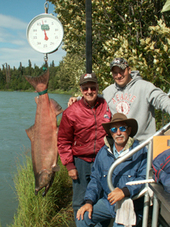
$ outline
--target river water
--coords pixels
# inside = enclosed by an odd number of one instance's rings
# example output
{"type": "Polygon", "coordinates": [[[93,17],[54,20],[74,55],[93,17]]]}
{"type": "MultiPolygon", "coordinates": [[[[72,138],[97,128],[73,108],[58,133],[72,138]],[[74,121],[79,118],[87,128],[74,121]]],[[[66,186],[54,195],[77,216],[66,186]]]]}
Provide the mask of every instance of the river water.
{"type": "MultiPolygon", "coordinates": [[[[13,180],[15,174],[17,170],[17,166],[16,164],[20,159],[22,162],[23,154],[26,153],[30,149],[31,145],[30,141],[27,136],[25,130],[34,124],[35,115],[36,109],[36,105],[34,99],[37,93],[31,92],[10,92],[0,91],[0,156],[1,154],[0,163],[0,220],[2,227],[5,227],[13,222],[14,213],[16,212],[18,204],[15,188],[13,180]]],[[[49,93],[49,97],[54,99],[61,105],[63,109],[67,109],[67,103],[69,99],[70,95],[50,94],[49,93]]]]}

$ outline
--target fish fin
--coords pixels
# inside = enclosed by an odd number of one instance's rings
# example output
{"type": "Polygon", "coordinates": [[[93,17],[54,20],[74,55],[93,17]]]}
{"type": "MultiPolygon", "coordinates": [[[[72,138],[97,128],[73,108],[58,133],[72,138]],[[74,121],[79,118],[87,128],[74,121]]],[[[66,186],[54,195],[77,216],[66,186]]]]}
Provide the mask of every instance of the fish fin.
{"type": "Polygon", "coordinates": [[[39,98],[37,95],[34,99],[35,99],[35,103],[38,104],[39,98]]]}
{"type": "Polygon", "coordinates": [[[31,126],[31,127],[25,130],[29,139],[32,141],[34,140],[34,125],[31,126]]]}
{"type": "Polygon", "coordinates": [[[52,168],[53,173],[54,172],[58,172],[60,170],[60,166],[57,164],[56,166],[52,168]]]}
{"type": "Polygon", "coordinates": [[[37,77],[25,76],[25,79],[34,87],[37,92],[41,92],[47,89],[48,85],[49,77],[49,68],[45,73],[37,77]]]}
{"type": "Polygon", "coordinates": [[[50,103],[52,108],[55,110],[56,116],[57,116],[64,111],[60,105],[60,104],[57,103],[54,99],[50,99],[50,103]]]}

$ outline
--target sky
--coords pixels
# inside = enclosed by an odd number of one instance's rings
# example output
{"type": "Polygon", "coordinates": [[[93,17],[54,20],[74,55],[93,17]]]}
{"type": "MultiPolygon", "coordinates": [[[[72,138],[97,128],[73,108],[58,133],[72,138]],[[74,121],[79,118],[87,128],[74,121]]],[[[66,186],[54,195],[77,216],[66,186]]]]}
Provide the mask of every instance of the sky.
{"type": "MultiPolygon", "coordinates": [[[[57,16],[54,12],[54,5],[44,0],[0,0],[0,67],[2,70],[2,64],[7,63],[12,68],[14,67],[19,68],[21,62],[24,67],[28,67],[28,61],[29,59],[34,67],[34,63],[35,64],[40,67],[44,64],[44,54],[38,52],[32,48],[29,44],[27,40],[26,34],[26,30],[29,23],[34,17],[40,14],[45,13],[44,7],[47,2],[49,6],[48,13],[57,16]]],[[[53,60],[56,67],[66,54],[66,53],[60,46],[58,50],[52,54],[48,54],[48,61],[49,65],[53,60]]]]}

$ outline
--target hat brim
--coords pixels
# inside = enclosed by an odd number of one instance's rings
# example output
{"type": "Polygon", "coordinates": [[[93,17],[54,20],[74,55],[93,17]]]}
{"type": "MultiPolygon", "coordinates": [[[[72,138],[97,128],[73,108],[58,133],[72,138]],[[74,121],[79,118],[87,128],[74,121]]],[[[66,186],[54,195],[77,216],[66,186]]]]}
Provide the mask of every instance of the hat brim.
{"type": "Polygon", "coordinates": [[[89,82],[91,82],[97,84],[97,81],[93,79],[89,79],[83,82],[79,83],[80,86],[89,82]]]}
{"type": "Polygon", "coordinates": [[[113,67],[117,66],[118,67],[122,69],[123,70],[125,70],[128,66],[129,65],[117,64],[112,64],[114,65],[110,67],[110,68],[112,72],[113,67]]]}
{"type": "Polygon", "coordinates": [[[125,122],[129,128],[130,126],[131,128],[131,132],[129,136],[132,137],[134,137],[136,135],[138,128],[138,124],[136,120],[134,119],[128,119],[126,120],[116,121],[112,122],[104,123],[102,125],[104,129],[108,135],[112,135],[110,133],[110,129],[113,124],[119,122],[125,122]]]}

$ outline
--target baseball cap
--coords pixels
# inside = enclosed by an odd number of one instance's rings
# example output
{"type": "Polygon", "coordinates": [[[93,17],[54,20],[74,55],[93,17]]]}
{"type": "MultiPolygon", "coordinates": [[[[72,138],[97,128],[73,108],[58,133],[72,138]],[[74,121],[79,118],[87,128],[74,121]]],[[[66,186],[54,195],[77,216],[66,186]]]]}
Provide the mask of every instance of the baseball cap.
{"type": "Polygon", "coordinates": [[[110,69],[112,72],[112,68],[115,66],[117,66],[124,70],[125,68],[129,66],[127,61],[123,58],[115,58],[110,64],[110,69]]]}
{"type": "Polygon", "coordinates": [[[81,74],[80,81],[80,85],[81,85],[88,82],[92,82],[97,83],[97,78],[95,74],[96,73],[86,73],[82,75],[81,74]]]}

